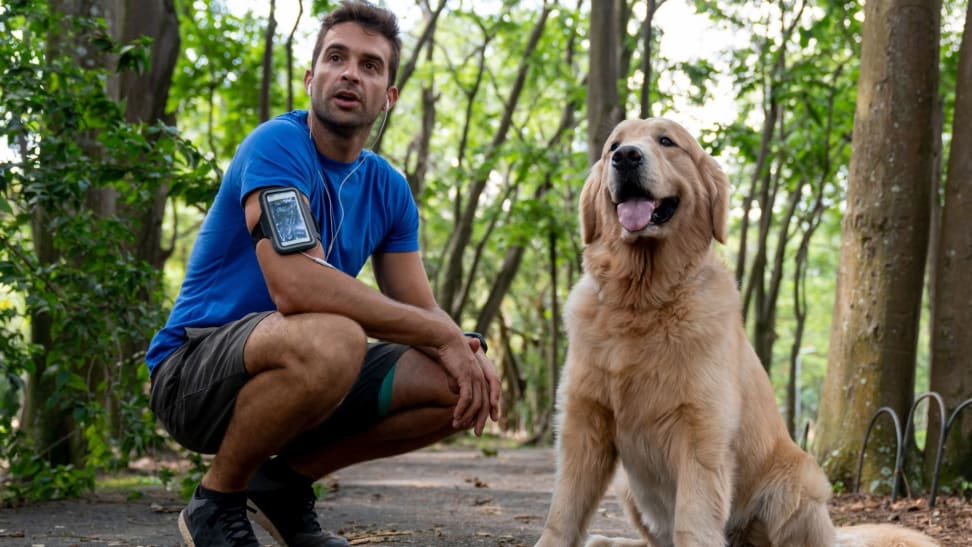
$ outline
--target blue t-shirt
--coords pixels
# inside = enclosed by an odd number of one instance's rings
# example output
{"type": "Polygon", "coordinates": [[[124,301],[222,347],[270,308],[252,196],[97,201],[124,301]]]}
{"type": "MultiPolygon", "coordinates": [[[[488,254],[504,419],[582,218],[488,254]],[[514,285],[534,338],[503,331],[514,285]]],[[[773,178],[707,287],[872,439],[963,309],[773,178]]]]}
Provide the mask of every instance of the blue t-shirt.
{"type": "Polygon", "coordinates": [[[182,287],[166,324],[154,337],[147,352],[146,361],[150,371],[183,343],[186,327],[218,326],[241,318],[248,313],[275,310],[257,260],[251,236],[247,231],[243,204],[248,193],[263,187],[295,187],[309,199],[310,209],[321,230],[321,241],[326,254],[334,239],[328,261],[343,272],[355,277],[373,252],[410,252],[418,250],[418,211],[405,178],[383,158],[365,149],[353,163],[336,162],[318,153],[309,134],[306,111],[292,111],[260,125],[241,143],[224,177],[215,199],[201,227],[191,253],[182,287]]]}

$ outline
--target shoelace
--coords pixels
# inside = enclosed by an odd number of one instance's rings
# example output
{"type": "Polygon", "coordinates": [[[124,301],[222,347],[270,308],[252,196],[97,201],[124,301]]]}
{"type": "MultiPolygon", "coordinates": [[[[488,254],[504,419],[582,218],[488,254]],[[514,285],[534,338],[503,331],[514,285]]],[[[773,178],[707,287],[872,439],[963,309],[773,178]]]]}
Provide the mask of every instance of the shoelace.
{"type": "Polygon", "coordinates": [[[303,509],[301,519],[303,523],[304,532],[318,532],[322,530],[318,521],[315,509],[316,498],[311,486],[302,492],[302,497],[303,509]]]}
{"type": "Polygon", "coordinates": [[[242,507],[231,507],[218,512],[213,515],[213,524],[217,525],[226,531],[229,539],[233,540],[234,544],[245,547],[250,547],[254,545],[252,531],[247,518],[245,505],[242,507]]]}

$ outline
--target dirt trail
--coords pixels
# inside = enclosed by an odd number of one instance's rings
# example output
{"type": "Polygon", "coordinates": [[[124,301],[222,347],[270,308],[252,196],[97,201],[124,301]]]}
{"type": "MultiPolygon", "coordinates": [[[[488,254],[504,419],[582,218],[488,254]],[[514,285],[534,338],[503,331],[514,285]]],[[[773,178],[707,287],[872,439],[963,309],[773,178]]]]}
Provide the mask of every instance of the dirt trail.
{"type": "MultiPolygon", "coordinates": [[[[551,449],[502,449],[492,458],[474,450],[448,448],[425,450],[393,458],[357,465],[324,480],[333,490],[316,504],[323,525],[344,535],[355,545],[447,547],[482,546],[531,547],[539,536],[549,501],[554,475],[554,455],[551,449]]],[[[99,492],[86,499],[45,503],[23,508],[0,509],[0,546],[181,546],[175,520],[184,504],[175,493],[156,487],[140,489],[144,497],[129,502],[126,490],[99,492]]],[[[934,510],[923,506],[923,500],[905,500],[893,505],[880,498],[844,496],[837,499],[832,509],[838,522],[893,522],[923,529],[941,540],[943,547],[972,546],[972,506],[963,500],[942,498],[934,510]]],[[[599,508],[590,531],[604,534],[635,537],[615,497],[610,492],[599,508]]],[[[272,545],[272,539],[257,528],[263,544],[272,545]]]]}
{"type": "MultiPolygon", "coordinates": [[[[550,449],[501,450],[495,457],[484,456],[480,451],[456,449],[422,451],[350,467],[324,480],[333,490],[316,505],[323,525],[344,535],[355,545],[452,547],[457,546],[531,546],[540,534],[553,483],[554,455],[550,449]]],[[[0,510],[0,546],[66,546],[111,545],[173,546],[182,544],[176,525],[177,516],[184,504],[175,493],[156,487],[140,489],[144,496],[138,500],[126,501],[126,492],[99,492],[83,500],[50,502],[22,508],[0,510]]],[[[630,533],[621,510],[612,497],[604,501],[594,524],[599,531],[630,533]]],[[[263,543],[273,545],[271,538],[256,527],[263,543]]]]}

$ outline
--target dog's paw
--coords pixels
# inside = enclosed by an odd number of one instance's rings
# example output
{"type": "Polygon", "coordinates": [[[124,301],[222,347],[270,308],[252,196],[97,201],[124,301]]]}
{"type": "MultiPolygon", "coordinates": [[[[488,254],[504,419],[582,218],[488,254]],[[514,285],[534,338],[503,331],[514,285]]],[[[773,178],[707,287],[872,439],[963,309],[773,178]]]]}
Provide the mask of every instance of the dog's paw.
{"type": "Polygon", "coordinates": [[[553,537],[553,535],[545,531],[543,534],[535,544],[534,547],[557,547],[564,544],[563,542],[553,537]]]}
{"type": "Polygon", "coordinates": [[[609,538],[601,535],[593,534],[588,537],[584,547],[649,547],[651,545],[643,540],[639,540],[620,538],[609,538]]]}

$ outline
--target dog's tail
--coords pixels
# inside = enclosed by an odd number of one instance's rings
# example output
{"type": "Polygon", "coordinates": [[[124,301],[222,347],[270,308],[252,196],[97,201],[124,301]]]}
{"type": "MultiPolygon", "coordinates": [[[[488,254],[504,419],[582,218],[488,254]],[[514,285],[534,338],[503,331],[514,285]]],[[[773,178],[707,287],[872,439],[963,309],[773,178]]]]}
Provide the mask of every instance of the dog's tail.
{"type": "Polygon", "coordinates": [[[895,525],[882,524],[872,525],[860,525],[838,528],[836,532],[836,547],[941,547],[938,542],[922,533],[895,525]]]}

